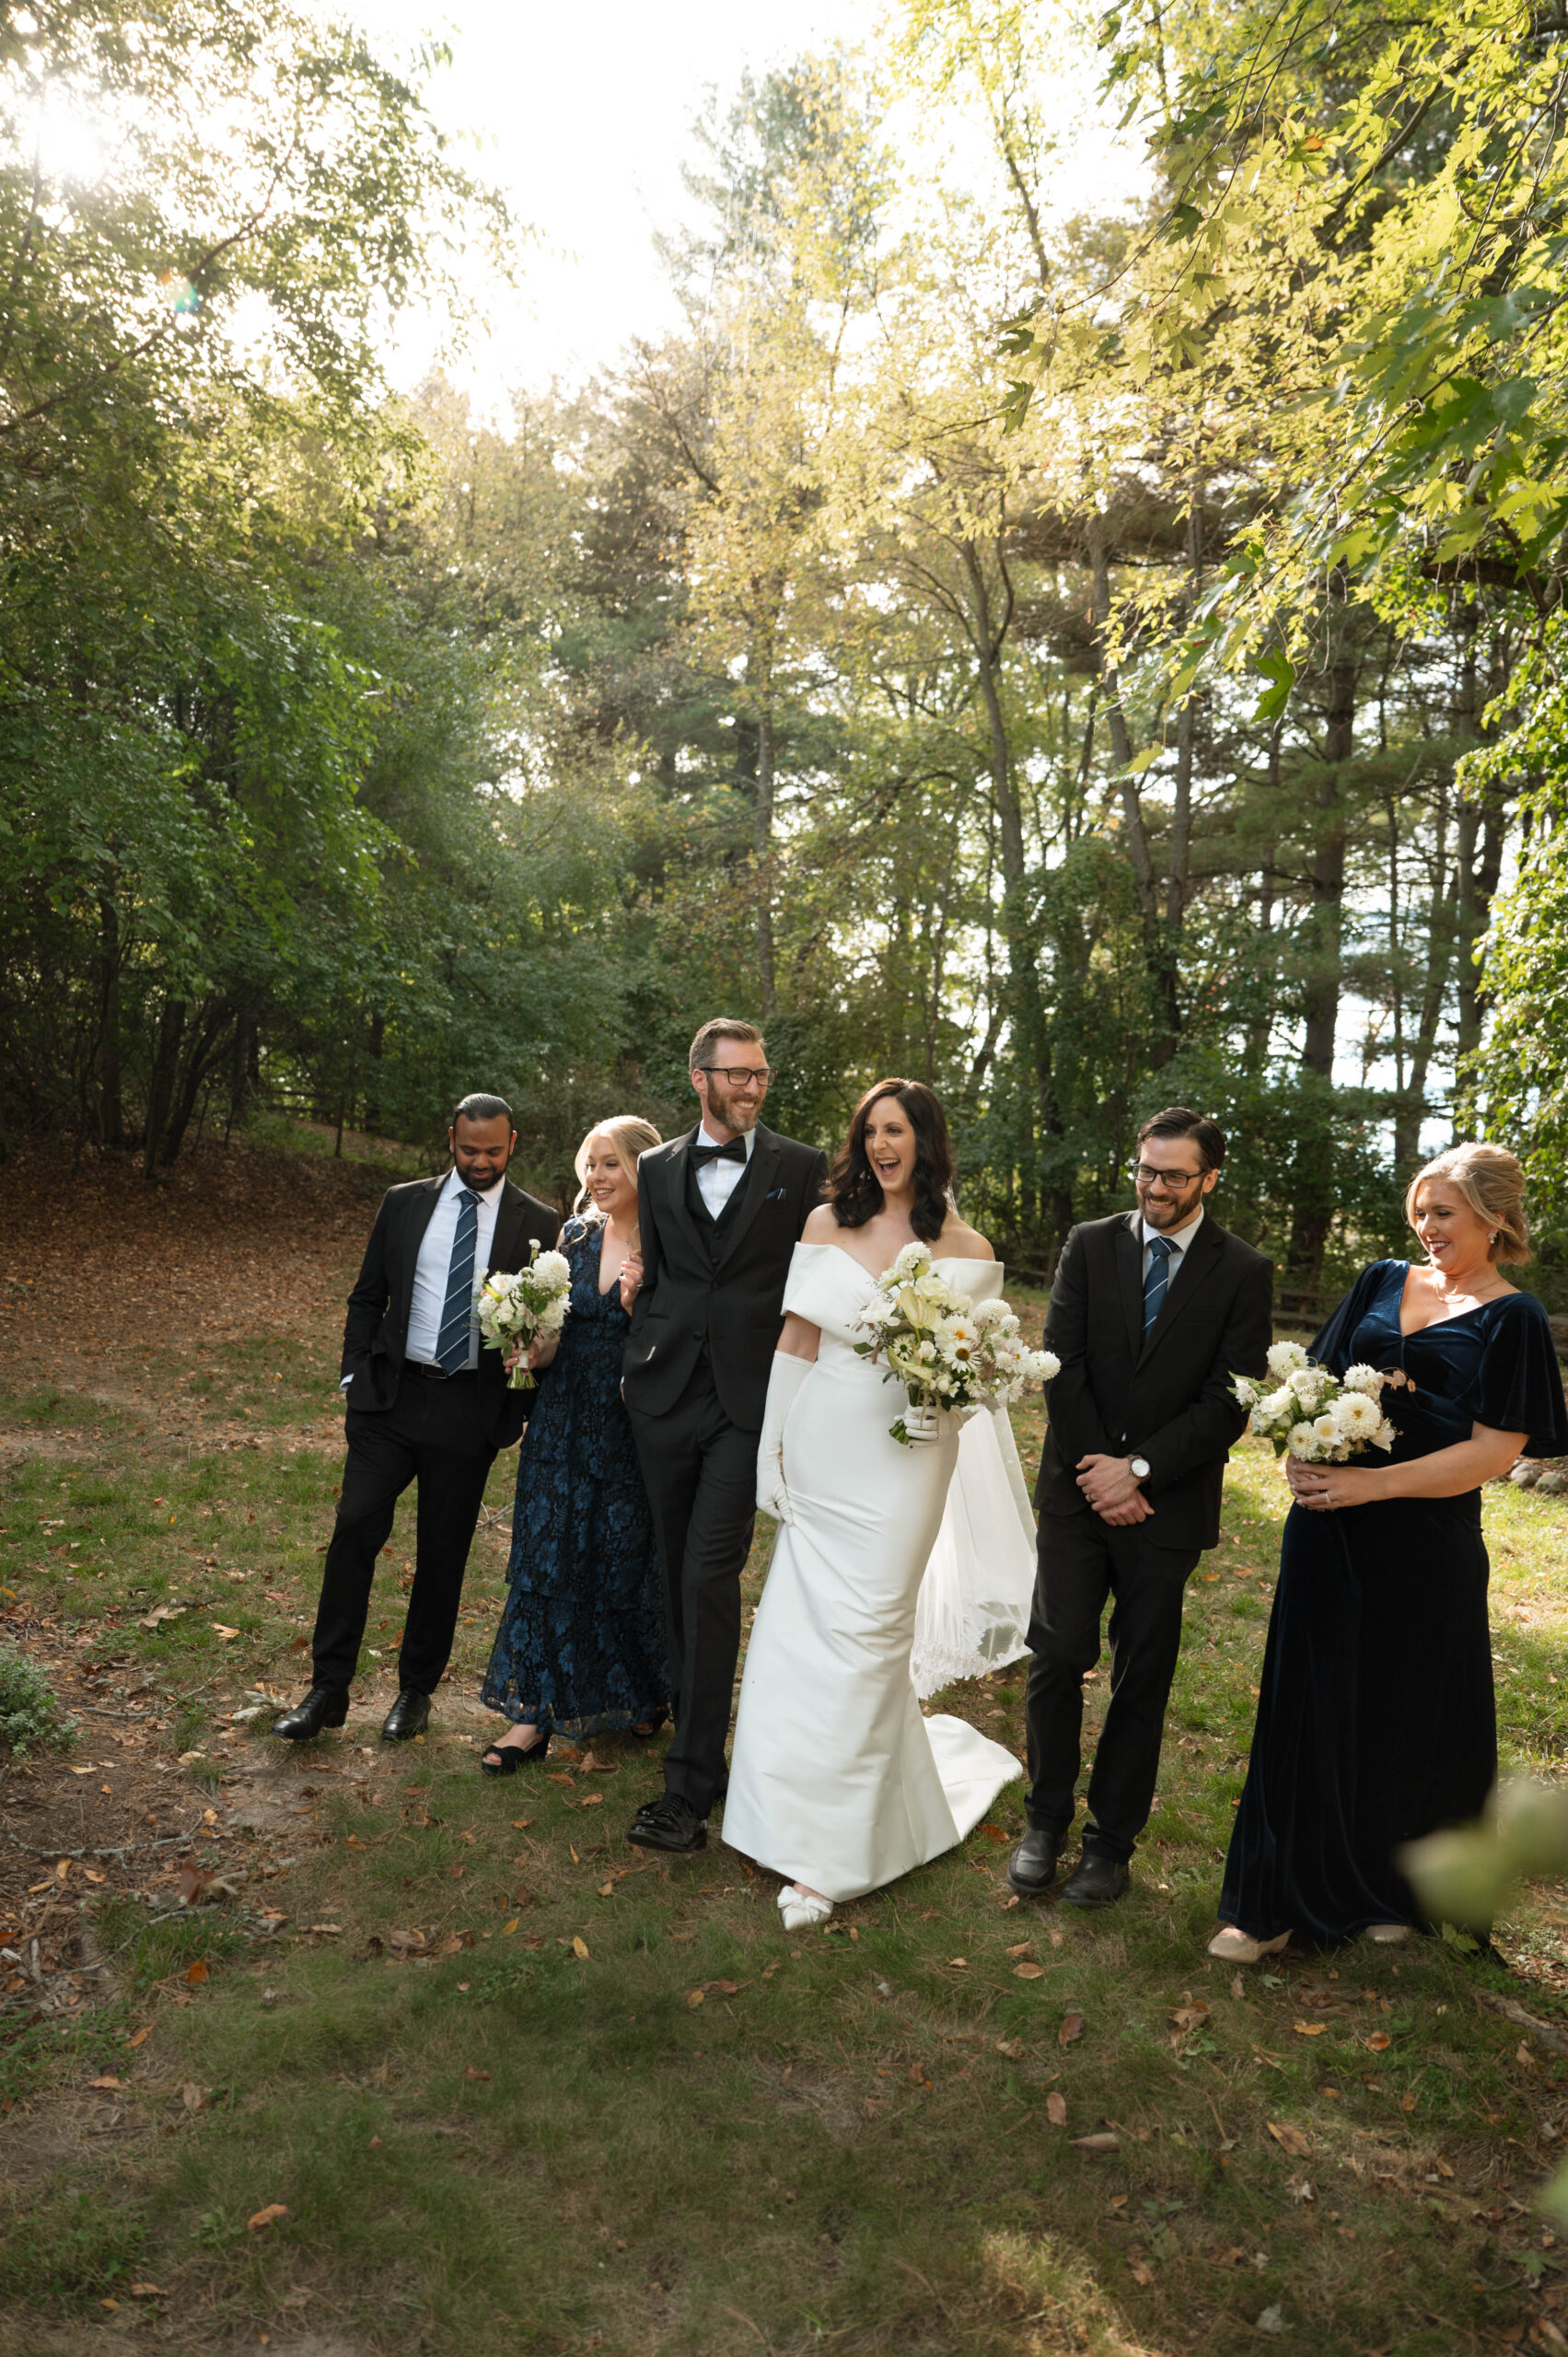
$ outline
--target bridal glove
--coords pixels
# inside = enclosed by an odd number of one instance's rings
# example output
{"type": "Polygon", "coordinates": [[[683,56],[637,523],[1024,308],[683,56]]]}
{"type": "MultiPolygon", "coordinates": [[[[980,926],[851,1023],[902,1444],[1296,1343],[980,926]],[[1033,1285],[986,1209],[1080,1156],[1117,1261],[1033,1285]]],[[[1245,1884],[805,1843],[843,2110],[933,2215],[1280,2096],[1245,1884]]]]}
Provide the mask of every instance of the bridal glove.
{"type": "Polygon", "coordinates": [[[793,1525],[796,1519],[789,1501],[783,1468],[783,1442],[787,1419],[796,1395],[811,1369],[813,1362],[780,1352],[775,1353],[767,1395],[758,1457],[757,1504],[779,1522],[793,1525]]]}

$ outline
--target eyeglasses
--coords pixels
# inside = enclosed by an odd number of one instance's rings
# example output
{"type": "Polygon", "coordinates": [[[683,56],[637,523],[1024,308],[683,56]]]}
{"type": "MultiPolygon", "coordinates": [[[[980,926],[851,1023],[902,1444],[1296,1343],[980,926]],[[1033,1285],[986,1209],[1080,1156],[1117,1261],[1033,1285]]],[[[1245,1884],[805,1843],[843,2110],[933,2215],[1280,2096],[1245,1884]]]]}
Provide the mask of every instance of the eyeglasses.
{"type": "Polygon", "coordinates": [[[1151,1187],[1162,1182],[1173,1191],[1182,1191],[1200,1181],[1208,1175],[1206,1171],[1190,1172],[1156,1168],[1144,1164],[1135,1166],[1133,1175],[1138,1186],[1151,1187]]]}
{"type": "Polygon", "coordinates": [[[701,1068],[722,1078],[732,1089],[740,1090],[752,1084],[764,1090],[778,1074],[776,1068],[730,1067],[709,1067],[701,1068]]]}

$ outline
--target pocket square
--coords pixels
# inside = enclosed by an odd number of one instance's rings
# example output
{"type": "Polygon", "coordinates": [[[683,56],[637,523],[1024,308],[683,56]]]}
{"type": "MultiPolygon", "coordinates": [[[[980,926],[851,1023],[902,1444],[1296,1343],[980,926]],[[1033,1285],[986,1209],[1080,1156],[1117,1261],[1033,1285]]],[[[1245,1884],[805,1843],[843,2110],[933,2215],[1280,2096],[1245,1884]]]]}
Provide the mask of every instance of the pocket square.
{"type": "Polygon", "coordinates": [[[787,1190],[781,1186],[771,1190],[764,1198],[764,1202],[782,1200],[786,1196],[787,1190]]]}

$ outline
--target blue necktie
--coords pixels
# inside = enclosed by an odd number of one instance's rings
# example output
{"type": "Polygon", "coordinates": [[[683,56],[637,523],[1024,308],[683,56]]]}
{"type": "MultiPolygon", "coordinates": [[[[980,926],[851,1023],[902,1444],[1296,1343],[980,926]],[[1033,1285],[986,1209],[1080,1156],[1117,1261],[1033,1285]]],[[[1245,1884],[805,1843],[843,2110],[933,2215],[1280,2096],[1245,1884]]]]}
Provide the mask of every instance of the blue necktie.
{"type": "Polygon", "coordinates": [[[1149,1240],[1149,1265],[1144,1286],[1144,1335],[1145,1339],[1162,1306],[1167,1290],[1169,1272],[1168,1264],[1174,1248],[1167,1239],[1156,1236],[1149,1240]]]}
{"type": "Polygon", "coordinates": [[[437,1341],[436,1363],[449,1375],[463,1369],[469,1357],[473,1310],[473,1283],[479,1197],[465,1187],[457,1193],[459,1207],[449,1264],[447,1286],[437,1341]]]}

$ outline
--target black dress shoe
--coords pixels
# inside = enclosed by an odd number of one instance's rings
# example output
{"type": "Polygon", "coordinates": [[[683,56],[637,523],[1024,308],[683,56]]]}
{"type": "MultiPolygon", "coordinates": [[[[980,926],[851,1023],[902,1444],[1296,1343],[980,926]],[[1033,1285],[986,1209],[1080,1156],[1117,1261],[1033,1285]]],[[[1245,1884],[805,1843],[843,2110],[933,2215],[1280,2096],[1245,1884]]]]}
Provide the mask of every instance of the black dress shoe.
{"type": "Polygon", "coordinates": [[[274,1723],[271,1731],[275,1736],[293,1741],[313,1740],[325,1729],[342,1726],[346,1720],[348,1697],[344,1689],[317,1685],[297,1703],[274,1723]]]}
{"type": "Polygon", "coordinates": [[[639,1846],[680,1854],[696,1852],[706,1849],[707,1824],[681,1796],[668,1794],[640,1808],[627,1834],[628,1840],[639,1846]]]}
{"type": "Polygon", "coordinates": [[[1061,1845],[1060,1837],[1040,1829],[1029,1828],[1009,1860],[1006,1877],[1010,1888],[1021,1896],[1040,1896],[1049,1888],[1055,1877],[1061,1845]]]}
{"type": "Polygon", "coordinates": [[[382,1739],[391,1741],[411,1740],[424,1731],[430,1717],[430,1697],[417,1690],[406,1689],[401,1690],[384,1721],[381,1730],[382,1739]]]}
{"type": "Polygon", "coordinates": [[[1061,1896],[1065,1902],[1086,1909],[1106,1909],[1120,1899],[1131,1886],[1130,1866],[1102,1852],[1086,1850],[1075,1870],[1063,1884],[1061,1896]]]}

